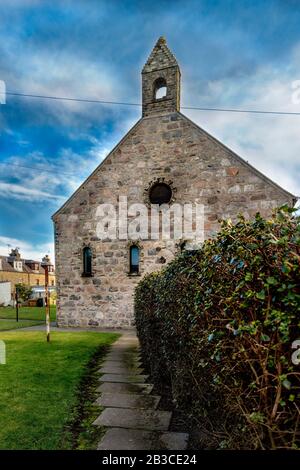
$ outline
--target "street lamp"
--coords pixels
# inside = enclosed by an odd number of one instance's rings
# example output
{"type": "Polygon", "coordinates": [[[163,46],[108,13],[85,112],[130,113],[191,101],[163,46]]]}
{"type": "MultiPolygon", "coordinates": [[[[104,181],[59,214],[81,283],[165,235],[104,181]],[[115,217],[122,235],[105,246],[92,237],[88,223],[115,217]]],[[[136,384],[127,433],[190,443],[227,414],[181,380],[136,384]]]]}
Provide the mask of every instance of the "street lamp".
{"type": "Polygon", "coordinates": [[[18,285],[16,285],[15,288],[15,294],[16,310],[16,322],[20,321],[19,320],[19,306],[18,289],[18,285]]]}
{"type": "Polygon", "coordinates": [[[15,287],[15,294],[16,310],[16,322],[20,321],[19,320],[19,296],[18,285],[21,284],[22,280],[23,279],[19,279],[19,284],[16,284],[15,287]]]}
{"type": "Polygon", "coordinates": [[[49,292],[48,288],[49,280],[49,266],[51,266],[50,258],[47,254],[42,260],[41,266],[44,268],[45,272],[45,286],[46,306],[46,324],[47,338],[47,342],[51,341],[50,340],[50,311],[49,292]]]}

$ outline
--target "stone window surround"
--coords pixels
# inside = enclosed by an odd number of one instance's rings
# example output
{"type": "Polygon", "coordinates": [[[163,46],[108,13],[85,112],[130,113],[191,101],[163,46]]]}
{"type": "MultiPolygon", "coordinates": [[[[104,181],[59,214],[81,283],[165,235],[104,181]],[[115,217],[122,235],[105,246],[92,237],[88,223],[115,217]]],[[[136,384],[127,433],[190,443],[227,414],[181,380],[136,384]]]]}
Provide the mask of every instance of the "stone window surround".
{"type": "Polygon", "coordinates": [[[147,187],[144,190],[144,202],[150,209],[151,205],[150,196],[149,198],[151,188],[156,185],[160,183],[167,184],[165,185],[169,186],[172,192],[172,197],[168,204],[174,203],[176,200],[177,187],[174,187],[174,183],[172,180],[168,179],[165,177],[159,177],[149,182],[147,187]]]}

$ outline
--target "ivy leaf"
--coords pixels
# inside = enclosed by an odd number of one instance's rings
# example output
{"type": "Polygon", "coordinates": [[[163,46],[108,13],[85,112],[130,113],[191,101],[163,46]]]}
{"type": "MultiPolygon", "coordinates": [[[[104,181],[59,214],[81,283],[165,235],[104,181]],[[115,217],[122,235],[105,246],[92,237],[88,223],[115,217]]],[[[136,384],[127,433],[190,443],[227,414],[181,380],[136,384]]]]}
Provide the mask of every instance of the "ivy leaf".
{"type": "Polygon", "coordinates": [[[276,285],[278,284],[277,280],[273,277],[268,277],[267,280],[266,280],[269,285],[276,285]]]}
{"type": "Polygon", "coordinates": [[[283,386],[288,390],[290,390],[291,386],[291,382],[287,379],[285,379],[282,383],[283,386]]]}
{"type": "Polygon", "coordinates": [[[258,293],[256,294],[256,298],[260,300],[265,300],[265,290],[263,289],[258,293]]]}

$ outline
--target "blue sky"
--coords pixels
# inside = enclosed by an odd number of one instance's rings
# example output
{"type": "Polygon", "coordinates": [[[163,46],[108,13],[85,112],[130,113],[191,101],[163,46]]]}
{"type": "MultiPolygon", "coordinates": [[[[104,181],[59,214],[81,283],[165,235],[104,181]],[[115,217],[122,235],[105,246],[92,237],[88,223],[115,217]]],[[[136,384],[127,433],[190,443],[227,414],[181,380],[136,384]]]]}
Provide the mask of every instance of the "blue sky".
{"type": "MultiPolygon", "coordinates": [[[[234,1],[218,0],[152,1],[82,0],[62,1],[16,0],[0,1],[0,80],[5,81],[7,90],[12,92],[133,102],[141,102],[140,72],[158,37],[164,35],[180,64],[182,75],[182,106],[225,107],[300,112],[300,105],[292,101],[292,83],[300,78],[300,5],[298,0],[234,1]]],[[[23,256],[40,258],[45,252],[53,253],[53,229],[50,217],[101,161],[109,151],[140,116],[140,108],[45,100],[7,96],[6,105],[0,105],[0,254],[7,254],[7,244],[20,246],[23,256]]],[[[296,195],[300,195],[300,116],[280,116],[246,115],[182,110],[184,113],[274,180],[296,195]]]]}

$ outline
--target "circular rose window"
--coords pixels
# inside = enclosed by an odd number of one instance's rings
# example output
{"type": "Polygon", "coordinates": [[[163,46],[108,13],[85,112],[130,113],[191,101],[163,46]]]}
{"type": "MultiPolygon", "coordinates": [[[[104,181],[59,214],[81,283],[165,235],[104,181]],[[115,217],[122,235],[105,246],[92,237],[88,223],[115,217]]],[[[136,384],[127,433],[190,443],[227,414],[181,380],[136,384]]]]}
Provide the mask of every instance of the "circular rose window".
{"type": "Polygon", "coordinates": [[[172,198],[172,191],[171,187],[167,184],[162,182],[157,182],[150,188],[149,193],[149,197],[151,204],[166,204],[170,202],[172,198]]]}

